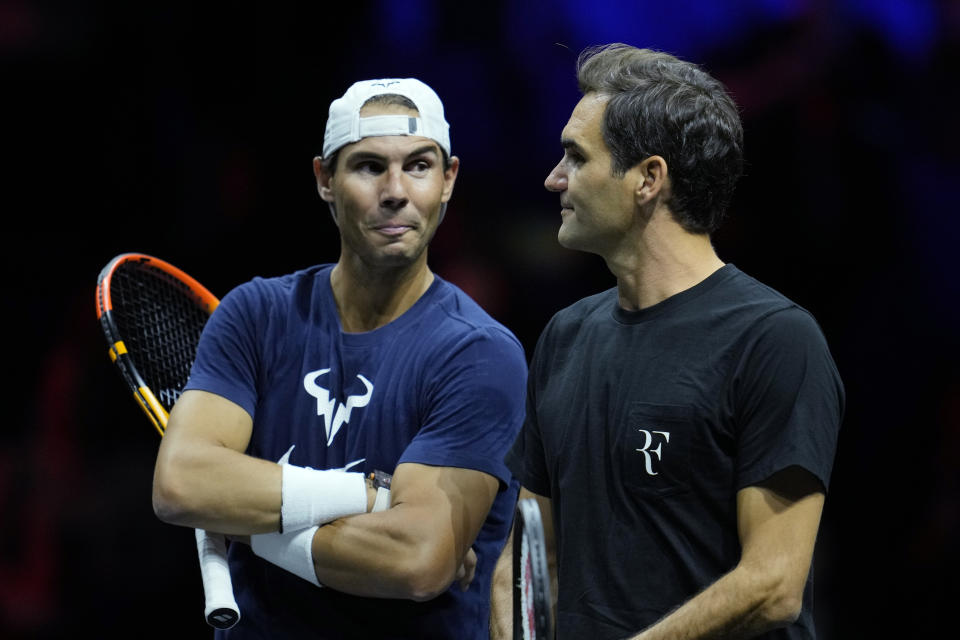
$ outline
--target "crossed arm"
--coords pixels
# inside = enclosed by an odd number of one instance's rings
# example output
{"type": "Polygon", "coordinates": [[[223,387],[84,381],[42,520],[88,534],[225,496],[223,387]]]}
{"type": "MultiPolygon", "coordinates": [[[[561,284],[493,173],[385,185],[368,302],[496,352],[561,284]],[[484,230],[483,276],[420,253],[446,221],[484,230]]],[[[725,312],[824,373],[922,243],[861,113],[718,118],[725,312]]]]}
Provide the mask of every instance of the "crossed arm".
{"type": "MultiPolygon", "coordinates": [[[[498,480],[486,473],[465,469],[402,463],[395,469],[391,486],[391,509],[344,518],[318,528],[312,543],[314,566],[318,580],[329,587],[357,595],[422,600],[437,596],[453,582],[498,492],[498,480]]],[[[281,505],[281,465],[244,454],[252,434],[252,420],[243,408],[215,394],[199,391],[186,391],[174,407],[158,455],[154,478],[153,501],[158,518],[169,523],[215,531],[236,537],[278,531],[281,505]]]]}
{"type": "MultiPolygon", "coordinates": [[[[775,475],[761,485],[745,488],[737,493],[738,532],[742,549],[740,561],[732,570],[644,631],[632,636],[630,640],[689,640],[713,638],[751,638],[765,631],[790,624],[800,613],[804,586],[809,572],[824,499],[821,485],[811,474],[797,467],[791,467],[775,475]]],[[[498,563],[494,576],[491,629],[494,640],[511,637],[510,605],[508,600],[510,581],[510,559],[505,551],[498,563]]],[[[547,535],[553,538],[552,523],[545,517],[544,524],[547,535]]],[[[521,497],[535,496],[524,489],[521,497]]],[[[536,496],[543,503],[547,498],[536,496]]],[[[554,545],[548,540],[548,549],[554,545]]]]}

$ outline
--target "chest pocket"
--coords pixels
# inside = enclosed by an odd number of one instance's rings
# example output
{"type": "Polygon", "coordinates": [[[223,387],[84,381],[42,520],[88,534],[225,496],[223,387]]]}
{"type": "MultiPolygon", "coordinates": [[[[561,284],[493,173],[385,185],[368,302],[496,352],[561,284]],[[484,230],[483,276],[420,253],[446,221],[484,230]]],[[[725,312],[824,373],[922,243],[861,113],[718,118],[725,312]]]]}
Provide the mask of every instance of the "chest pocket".
{"type": "Polygon", "coordinates": [[[689,488],[690,462],[694,430],[693,419],[694,411],[692,406],[665,405],[642,402],[634,402],[629,405],[626,423],[621,426],[619,441],[621,472],[624,483],[629,491],[651,496],[665,496],[685,491],[689,488]]]}

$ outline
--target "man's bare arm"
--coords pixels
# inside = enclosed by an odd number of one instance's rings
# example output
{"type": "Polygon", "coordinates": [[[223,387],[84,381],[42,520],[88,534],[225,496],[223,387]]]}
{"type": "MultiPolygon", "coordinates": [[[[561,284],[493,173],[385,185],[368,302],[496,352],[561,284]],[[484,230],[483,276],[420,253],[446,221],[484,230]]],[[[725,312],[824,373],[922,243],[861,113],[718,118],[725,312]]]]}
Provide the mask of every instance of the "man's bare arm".
{"type": "Polygon", "coordinates": [[[165,434],[161,441],[154,474],[153,501],[155,511],[160,519],[166,522],[230,534],[254,534],[278,530],[281,504],[281,466],[273,462],[245,455],[252,433],[252,420],[248,413],[238,405],[218,395],[192,389],[183,394],[172,410],[165,434]]]}
{"type": "Polygon", "coordinates": [[[797,467],[791,467],[760,486],[746,488],[737,493],[738,525],[742,549],[741,560],[734,569],[651,627],[635,636],[633,640],[688,640],[712,638],[750,638],[771,629],[791,624],[800,613],[804,586],[809,572],[824,499],[821,485],[811,474],[797,467]]]}
{"type": "Polygon", "coordinates": [[[317,578],[322,584],[349,593],[371,597],[400,598],[422,601],[432,598],[446,590],[455,579],[498,493],[499,481],[486,473],[467,469],[404,463],[397,466],[391,483],[391,506],[387,510],[340,519],[318,529],[313,538],[313,560],[317,578]]]}
{"type": "MultiPolygon", "coordinates": [[[[469,583],[475,559],[470,548],[498,492],[498,479],[478,471],[402,463],[395,471],[391,486],[392,509],[338,520],[318,529],[313,542],[315,571],[322,584],[363,596],[427,599],[447,588],[460,574],[469,583]]],[[[154,482],[154,508],[160,518],[169,523],[225,533],[240,542],[250,535],[278,532],[280,524],[282,473],[280,464],[244,454],[252,433],[252,419],[241,407],[217,395],[200,391],[187,391],[174,408],[158,456],[154,482]]],[[[372,505],[376,492],[370,489],[368,510],[372,505]]]]}

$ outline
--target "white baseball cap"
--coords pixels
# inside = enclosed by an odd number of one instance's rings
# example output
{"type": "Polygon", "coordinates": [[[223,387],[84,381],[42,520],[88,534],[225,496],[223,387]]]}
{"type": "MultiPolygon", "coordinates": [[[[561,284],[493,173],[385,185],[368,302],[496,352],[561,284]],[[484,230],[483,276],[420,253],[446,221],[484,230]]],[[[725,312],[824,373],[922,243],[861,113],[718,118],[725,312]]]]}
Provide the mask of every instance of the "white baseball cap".
{"type": "Polygon", "coordinates": [[[323,143],[323,157],[328,158],[343,146],[371,136],[414,135],[433,139],[450,156],[449,126],[445,119],[443,105],[439,97],[428,85],[414,78],[362,80],[353,84],[342,97],[331,102],[323,143]],[[382,115],[360,118],[360,111],[365,102],[375,95],[398,94],[410,99],[417,107],[418,117],[399,115],[382,115]]]}

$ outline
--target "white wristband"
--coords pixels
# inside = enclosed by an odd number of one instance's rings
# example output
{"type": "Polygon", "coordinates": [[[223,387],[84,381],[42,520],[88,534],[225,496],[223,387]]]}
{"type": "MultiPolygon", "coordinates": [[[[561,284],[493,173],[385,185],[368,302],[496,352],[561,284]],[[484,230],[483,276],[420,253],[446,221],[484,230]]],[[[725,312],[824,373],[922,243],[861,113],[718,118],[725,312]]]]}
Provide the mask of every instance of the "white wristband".
{"type": "Polygon", "coordinates": [[[370,512],[376,512],[388,509],[390,505],[390,489],[383,487],[379,487],[377,490],[375,501],[373,506],[370,512]]]}
{"type": "Polygon", "coordinates": [[[282,479],[281,532],[288,532],[326,523],[345,516],[367,512],[367,491],[364,476],[360,473],[347,472],[340,470],[319,470],[282,463],[282,479]]]}
{"type": "Polygon", "coordinates": [[[258,534],[250,536],[251,546],[254,554],[285,570],[290,572],[317,586],[322,586],[317,579],[313,562],[312,551],[312,542],[314,534],[319,527],[316,526],[283,534],[279,533],[258,534]]]}

